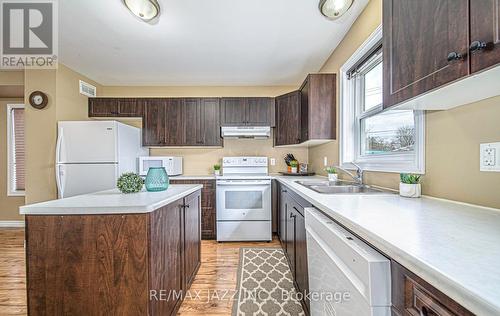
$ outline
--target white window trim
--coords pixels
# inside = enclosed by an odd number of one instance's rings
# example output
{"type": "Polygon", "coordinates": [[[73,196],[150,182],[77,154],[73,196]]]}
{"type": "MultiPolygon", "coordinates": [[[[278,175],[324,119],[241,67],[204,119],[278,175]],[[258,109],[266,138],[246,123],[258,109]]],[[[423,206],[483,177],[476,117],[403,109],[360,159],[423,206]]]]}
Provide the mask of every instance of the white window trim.
{"type": "Polygon", "coordinates": [[[17,108],[25,108],[25,104],[7,104],[7,136],[7,176],[8,174],[7,181],[7,196],[25,196],[25,191],[16,190],[12,187],[13,181],[14,172],[12,166],[12,164],[14,157],[12,157],[13,150],[13,146],[12,142],[13,138],[13,130],[11,114],[11,110],[17,108]]]}
{"type": "Polygon", "coordinates": [[[340,110],[339,146],[340,166],[347,169],[357,169],[351,162],[354,162],[359,165],[365,170],[369,171],[399,173],[412,173],[425,174],[425,115],[423,111],[415,111],[415,121],[416,135],[415,154],[392,154],[389,156],[382,155],[370,157],[363,157],[359,155],[357,129],[358,127],[355,120],[354,91],[354,86],[348,79],[347,72],[378,43],[382,40],[382,25],[379,25],[377,28],[347,61],[340,69],[340,110]]]}

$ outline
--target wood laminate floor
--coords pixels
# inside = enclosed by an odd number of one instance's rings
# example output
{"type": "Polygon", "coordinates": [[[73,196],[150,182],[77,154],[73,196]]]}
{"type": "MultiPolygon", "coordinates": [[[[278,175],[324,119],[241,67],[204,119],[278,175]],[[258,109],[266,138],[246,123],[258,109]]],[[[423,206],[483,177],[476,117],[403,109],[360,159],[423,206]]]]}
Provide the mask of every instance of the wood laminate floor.
{"type": "MultiPolygon", "coordinates": [[[[236,281],[239,258],[239,247],[279,247],[279,241],[275,239],[271,242],[229,243],[218,243],[214,241],[202,241],[202,263],[191,288],[177,315],[205,315],[210,316],[231,315],[232,299],[236,285],[236,281]]],[[[24,246],[24,229],[0,229],[0,315],[26,315],[26,294],[24,246]]]]}

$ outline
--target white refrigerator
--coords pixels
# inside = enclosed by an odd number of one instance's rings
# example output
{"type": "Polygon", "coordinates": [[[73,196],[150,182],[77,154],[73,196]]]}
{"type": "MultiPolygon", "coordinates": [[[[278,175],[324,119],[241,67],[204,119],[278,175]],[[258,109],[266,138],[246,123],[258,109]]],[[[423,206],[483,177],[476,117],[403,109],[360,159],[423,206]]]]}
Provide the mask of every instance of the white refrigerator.
{"type": "Polygon", "coordinates": [[[141,130],[137,128],[115,121],[59,121],[58,126],[58,135],[56,149],[56,180],[59,198],[64,198],[104,190],[115,188],[118,177],[125,172],[137,172],[137,157],[147,155],[147,150],[141,146],[141,130]]]}

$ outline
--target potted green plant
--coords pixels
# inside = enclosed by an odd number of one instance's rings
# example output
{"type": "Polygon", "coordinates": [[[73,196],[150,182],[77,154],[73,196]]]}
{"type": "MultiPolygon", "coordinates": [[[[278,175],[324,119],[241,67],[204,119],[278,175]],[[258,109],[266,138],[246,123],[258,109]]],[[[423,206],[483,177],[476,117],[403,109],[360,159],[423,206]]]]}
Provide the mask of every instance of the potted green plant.
{"type": "Polygon", "coordinates": [[[135,193],[141,191],[143,187],[144,183],[144,181],[142,177],[141,178],[138,174],[131,172],[127,172],[129,173],[124,173],[118,178],[117,183],[117,188],[123,193],[135,193]]]}
{"type": "Polygon", "coordinates": [[[421,182],[420,184],[421,175],[404,173],[400,173],[400,183],[399,190],[400,196],[413,198],[417,198],[421,196],[421,182]]]}
{"type": "Polygon", "coordinates": [[[338,176],[336,168],[332,167],[334,166],[328,166],[330,167],[326,167],[325,170],[327,172],[328,176],[328,180],[332,182],[338,181],[338,176]]]}
{"type": "Polygon", "coordinates": [[[291,173],[297,173],[298,171],[298,166],[299,164],[297,160],[292,160],[291,162],[290,160],[291,173]]]}
{"type": "Polygon", "coordinates": [[[216,176],[220,175],[220,171],[221,167],[220,164],[216,164],[213,166],[214,172],[214,173],[216,176]]]}

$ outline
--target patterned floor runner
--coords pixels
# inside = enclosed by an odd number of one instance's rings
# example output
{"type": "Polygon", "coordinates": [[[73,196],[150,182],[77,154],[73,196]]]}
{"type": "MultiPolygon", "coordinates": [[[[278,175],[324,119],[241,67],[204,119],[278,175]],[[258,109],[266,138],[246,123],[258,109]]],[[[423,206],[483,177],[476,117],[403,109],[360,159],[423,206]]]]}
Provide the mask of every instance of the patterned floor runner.
{"type": "Polygon", "coordinates": [[[279,248],[241,248],[238,275],[237,293],[233,305],[233,316],[298,316],[305,315],[301,305],[297,298],[290,269],[285,256],[283,250],[279,248]]]}

